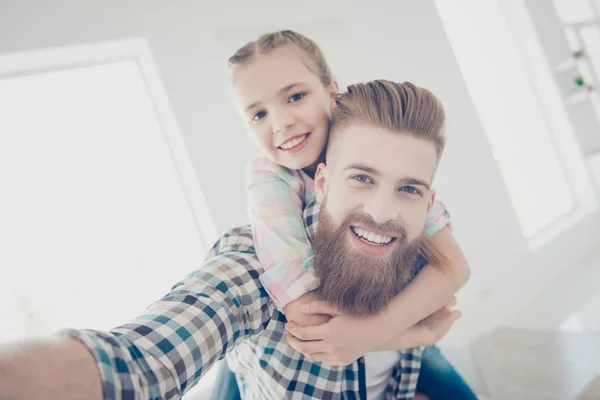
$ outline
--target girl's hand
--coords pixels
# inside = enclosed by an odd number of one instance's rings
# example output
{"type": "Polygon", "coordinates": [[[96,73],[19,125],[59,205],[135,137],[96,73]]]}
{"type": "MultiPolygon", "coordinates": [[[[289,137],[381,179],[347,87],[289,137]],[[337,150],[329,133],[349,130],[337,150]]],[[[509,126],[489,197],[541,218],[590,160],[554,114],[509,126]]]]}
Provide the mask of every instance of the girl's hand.
{"type": "Polygon", "coordinates": [[[386,321],[382,318],[377,316],[371,317],[353,317],[342,313],[334,307],[323,301],[315,301],[301,307],[302,312],[308,315],[323,314],[332,316],[328,322],[315,326],[301,326],[292,322],[286,324],[288,344],[298,351],[302,353],[313,362],[324,362],[333,366],[344,366],[350,364],[368,352],[390,339],[392,331],[386,326],[386,321]]]}
{"type": "Polygon", "coordinates": [[[286,324],[288,344],[308,358],[311,362],[323,362],[332,366],[347,366],[370,351],[395,350],[405,349],[422,346],[430,346],[438,342],[448,331],[454,322],[461,316],[460,311],[450,309],[457,303],[455,298],[450,303],[410,328],[396,335],[392,335],[389,322],[380,316],[366,317],[353,317],[342,313],[334,307],[323,301],[315,301],[300,307],[303,312],[310,315],[317,314],[326,314],[332,316],[328,322],[315,326],[300,326],[292,322],[286,324]]]}
{"type": "Polygon", "coordinates": [[[310,292],[305,294],[297,299],[292,301],[285,306],[283,311],[286,317],[287,321],[299,326],[303,327],[320,325],[330,320],[332,316],[323,314],[315,313],[311,314],[303,313],[301,309],[303,305],[311,303],[320,299],[314,292],[310,292]]]}

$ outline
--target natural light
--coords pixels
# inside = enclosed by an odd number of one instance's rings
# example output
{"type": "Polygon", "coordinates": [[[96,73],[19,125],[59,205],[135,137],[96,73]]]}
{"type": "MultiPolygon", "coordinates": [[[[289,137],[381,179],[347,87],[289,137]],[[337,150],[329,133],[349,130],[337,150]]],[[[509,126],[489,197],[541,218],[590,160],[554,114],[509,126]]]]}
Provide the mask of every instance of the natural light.
{"type": "Polygon", "coordinates": [[[126,321],[164,294],[173,284],[201,262],[203,253],[188,205],[136,62],[121,62],[97,66],[72,69],[0,80],[0,180],[4,190],[0,202],[0,239],[3,244],[0,259],[3,270],[0,292],[3,321],[0,340],[45,333],[67,326],[107,329],[126,321]]]}
{"type": "Polygon", "coordinates": [[[491,146],[525,237],[531,238],[577,210],[581,196],[589,198],[589,186],[588,179],[560,98],[539,45],[535,40],[534,29],[525,18],[523,10],[513,10],[513,20],[519,20],[519,39],[515,35],[515,26],[508,22],[505,14],[509,8],[506,3],[502,9],[499,2],[494,0],[440,1],[435,2],[491,146]]]}
{"type": "MultiPolygon", "coordinates": [[[[182,175],[182,165],[190,160],[175,159],[173,148],[178,144],[164,130],[166,100],[156,98],[157,74],[152,97],[148,80],[137,61],[100,62],[96,65],[66,68],[20,75],[18,69],[0,78],[0,178],[3,187],[0,202],[0,229],[2,277],[0,284],[1,341],[49,333],[68,327],[106,330],[128,321],[164,295],[172,285],[202,264],[208,240],[215,233],[211,220],[195,221],[200,214],[208,217],[208,210],[192,210],[191,205],[205,207],[200,193],[188,190],[197,182],[182,182],[194,177],[192,172],[182,175]]],[[[68,59],[102,52],[111,46],[100,45],[72,55],[71,50],[57,50],[68,59]]],[[[141,53],[146,62],[150,59],[147,48],[135,42],[127,42],[120,48],[141,53]]],[[[193,390],[196,394],[211,387],[215,376],[215,369],[193,390]]],[[[16,56],[28,60],[41,58],[32,53],[32,57],[16,56]]],[[[154,65],[145,65],[147,74],[154,65]]]]}

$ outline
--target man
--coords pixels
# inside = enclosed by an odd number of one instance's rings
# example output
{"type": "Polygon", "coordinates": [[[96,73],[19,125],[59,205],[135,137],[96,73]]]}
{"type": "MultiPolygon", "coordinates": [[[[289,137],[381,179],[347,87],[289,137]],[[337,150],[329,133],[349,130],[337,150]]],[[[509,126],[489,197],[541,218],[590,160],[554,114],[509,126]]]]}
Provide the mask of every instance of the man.
{"type": "MultiPolygon", "coordinates": [[[[343,367],[332,367],[310,361],[285,342],[285,318],[269,299],[258,278],[262,270],[254,251],[250,227],[240,227],[225,233],[213,248],[203,266],[182,281],[138,318],[109,332],[73,330],[62,336],[44,341],[6,346],[0,350],[0,399],[7,399],[147,399],[180,398],[217,361],[227,353],[230,367],[236,372],[244,399],[367,398],[364,358],[343,367]]],[[[360,315],[383,308],[414,273],[413,266],[427,211],[433,202],[434,193],[430,187],[442,150],[444,113],[441,105],[431,93],[408,83],[397,84],[385,80],[351,86],[339,99],[333,121],[326,166],[320,166],[314,180],[318,201],[321,205],[321,226],[315,234],[318,206],[310,203],[304,212],[308,233],[314,238],[315,268],[323,286],[336,292],[341,306],[348,304],[360,315]],[[380,237],[378,246],[362,238],[375,231],[380,237]],[[344,295],[344,288],[353,293],[351,299],[344,295]]],[[[420,364],[420,348],[403,350],[388,371],[386,398],[413,398],[420,364]]],[[[389,350],[418,345],[399,336],[390,340],[389,350]]],[[[447,330],[455,315],[443,312],[436,321],[447,330]]]]}

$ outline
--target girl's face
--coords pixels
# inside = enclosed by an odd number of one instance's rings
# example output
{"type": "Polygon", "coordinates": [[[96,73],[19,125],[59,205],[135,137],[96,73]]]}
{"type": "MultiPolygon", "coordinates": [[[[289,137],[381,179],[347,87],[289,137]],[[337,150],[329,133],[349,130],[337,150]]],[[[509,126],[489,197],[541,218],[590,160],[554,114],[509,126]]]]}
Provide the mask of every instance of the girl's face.
{"type": "Polygon", "coordinates": [[[338,90],[337,83],[333,82],[329,87],[324,87],[319,78],[309,67],[310,61],[297,49],[292,46],[285,46],[259,56],[248,64],[239,66],[235,72],[233,84],[238,104],[248,127],[258,147],[270,160],[285,167],[296,170],[312,167],[318,161],[327,141],[330,115],[338,90]]]}

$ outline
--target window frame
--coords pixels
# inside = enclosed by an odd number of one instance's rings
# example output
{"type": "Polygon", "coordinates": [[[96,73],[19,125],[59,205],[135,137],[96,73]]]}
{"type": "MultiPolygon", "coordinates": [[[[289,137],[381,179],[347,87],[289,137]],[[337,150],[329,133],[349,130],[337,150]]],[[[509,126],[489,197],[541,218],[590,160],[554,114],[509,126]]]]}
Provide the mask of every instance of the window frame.
{"type": "Polygon", "coordinates": [[[216,227],[198,180],[174,113],[168,98],[157,67],[154,61],[149,43],[145,38],[129,38],[110,41],[32,50],[0,54],[0,80],[4,79],[83,67],[87,67],[126,61],[132,61],[136,63],[140,71],[170,156],[194,219],[194,224],[201,242],[202,250],[205,254],[211,249],[218,236],[216,227]]]}

